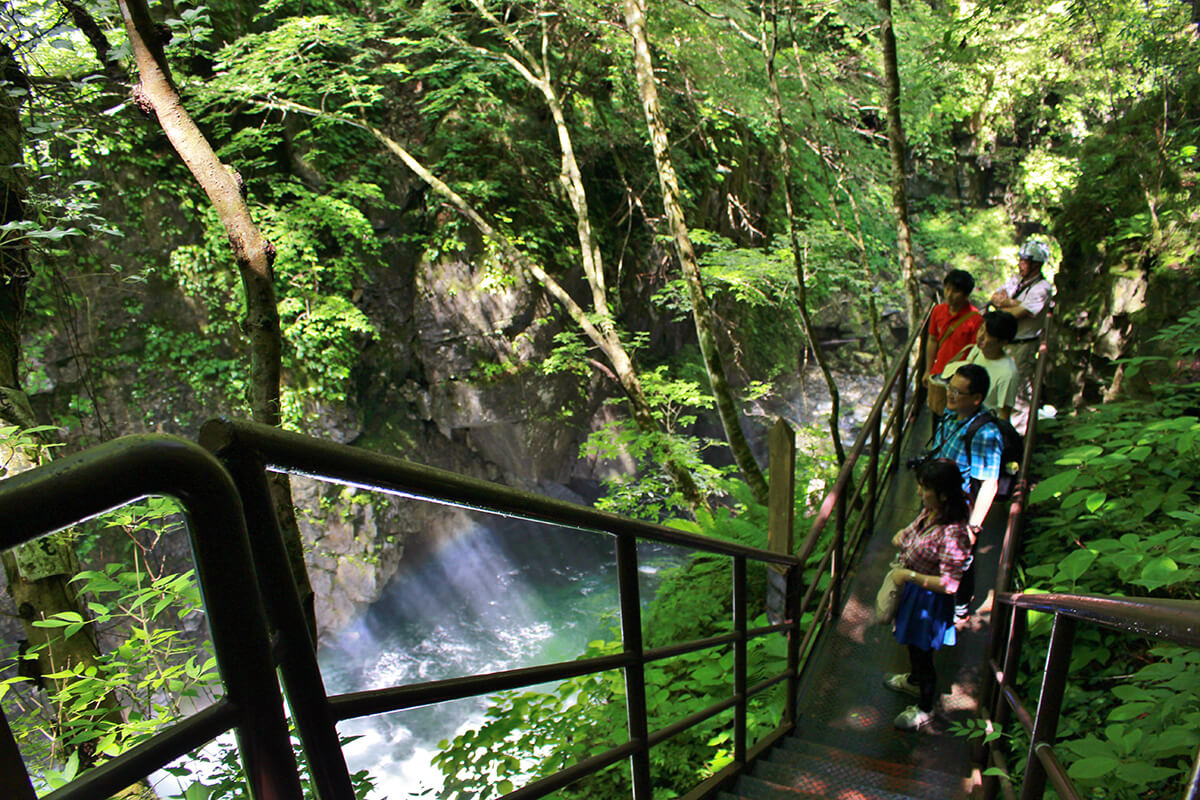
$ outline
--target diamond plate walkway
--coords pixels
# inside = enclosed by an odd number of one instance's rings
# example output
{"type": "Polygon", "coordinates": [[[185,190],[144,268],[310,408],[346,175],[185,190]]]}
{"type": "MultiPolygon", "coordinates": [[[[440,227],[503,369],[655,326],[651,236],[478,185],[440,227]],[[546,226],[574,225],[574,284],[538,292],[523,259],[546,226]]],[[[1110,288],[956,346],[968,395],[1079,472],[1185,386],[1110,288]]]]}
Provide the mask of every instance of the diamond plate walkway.
{"type": "Polygon", "coordinates": [[[935,654],[941,697],[934,722],[918,733],[895,730],[891,721],[914,700],[882,687],[884,673],[909,671],[907,652],[884,626],[872,625],[874,598],[894,551],[889,541],[894,533],[913,519],[920,507],[912,474],[903,468],[880,505],[876,532],[864,546],[863,556],[850,580],[840,618],[817,647],[803,683],[796,731],[756,764],[719,800],[823,798],[829,800],[957,800],[970,797],[975,787],[968,739],[948,733],[949,725],[974,717],[988,635],[986,627],[1007,506],[995,504],[977,546],[977,594],[967,626],[960,630],[958,644],[935,654]]]}

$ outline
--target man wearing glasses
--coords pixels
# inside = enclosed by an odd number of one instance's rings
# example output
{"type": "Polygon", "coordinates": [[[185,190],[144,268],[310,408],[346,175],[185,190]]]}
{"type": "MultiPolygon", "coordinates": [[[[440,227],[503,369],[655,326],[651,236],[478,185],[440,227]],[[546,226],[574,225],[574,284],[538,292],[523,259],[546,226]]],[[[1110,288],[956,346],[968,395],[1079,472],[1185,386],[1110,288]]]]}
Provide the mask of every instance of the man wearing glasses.
{"type": "MultiPolygon", "coordinates": [[[[967,364],[958,368],[950,379],[947,391],[947,407],[940,420],[935,418],[935,428],[929,457],[955,460],[963,477],[963,488],[970,498],[971,510],[969,521],[972,532],[972,546],[996,496],[1002,464],[1003,439],[997,425],[991,422],[979,426],[971,433],[972,421],[985,410],[983,402],[990,388],[990,379],[986,369],[976,364],[967,364]]],[[[974,570],[968,567],[956,596],[956,619],[965,619],[974,590],[974,570]]]]}

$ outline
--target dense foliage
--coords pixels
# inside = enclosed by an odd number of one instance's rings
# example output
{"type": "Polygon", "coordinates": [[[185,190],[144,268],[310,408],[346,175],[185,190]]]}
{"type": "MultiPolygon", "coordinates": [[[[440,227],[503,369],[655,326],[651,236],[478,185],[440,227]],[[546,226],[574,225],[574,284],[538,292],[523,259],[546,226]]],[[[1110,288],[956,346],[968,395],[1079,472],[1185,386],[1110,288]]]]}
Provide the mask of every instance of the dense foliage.
{"type": "MultiPolygon", "coordinates": [[[[408,457],[435,459],[471,435],[430,410],[430,397],[513,385],[526,421],[568,427],[589,460],[633,468],[606,472],[604,507],[663,521],[688,513],[667,463],[685,465],[703,491],[732,505],[701,514],[694,530],[761,544],[761,512],[739,495],[687,317],[692,305],[665,244],[659,192],[619,4],[556,0],[504,3],[187,0],[151,4],[183,102],[242,184],[257,224],[272,244],[283,348],[285,426],[366,441],[408,457]],[[402,146],[493,226],[501,239],[577,299],[593,291],[580,319],[609,329],[631,356],[657,431],[631,419],[620,379],[579,323],[454,204],[419,180],[380,135],[402,146]],[[568,131],[589,205],[602,281],[588,275],[563,142],[568,131]],[[570,392],[538,395],[558,379],[570,392]]],[[[908,3],[895,8],[917,248],[934,284],[947,266],[967,267],[988,287],[1009,267],[1017,237],[1052,230],[1080,328],[1093,327],[1115,280],[1146,275],[1165,300],[1145,311],[1114,310],[1125,329],[1176,321],[1163,340],[1134,347],[1089,342],[1089,381],[1176,374],[1178,384],[1059,423],[1038,492],[1047,536],[1032,541],[1025,574],[1029,587],[1191,598],[1196,576],[1196,392],[1177,372],[1194,368],[1198,320],[1173,304],[1195,281],[1199,57],[1187,4],[1171,0],[908,3]],[[1132,356],[1114,377],[1113,356],[1132,356]]],[[[57,430],[72,447],[147,429],[191,434],[204,416],[247,413],[246,301],[222,225],[156,125],[129,98],[136,71],[116,3],[9,0],[1,9],[0,41],[14,53],[0,104],[19,116],[25,217],[0,224],[0,247],[27,252],[32,268],[24,316],[0,309],[22,345],[20,382],[48,429],[0,427],[5,453],[36,449],[32,436],[57,430]]],[[[751,6],[725,0],[673,0],[652,5],[648,26],[683,200],[742,402],[766,398],[804,363],[795,257],[818,328],[865,331],[870,298],[885,310],[899,303],[880,91],[879,16],[873,4],[751,6]],[[792,175],[780,175],[761,48],[766,27],[773,31],[792,175]],[[787,240],[781,187],[788,176],[797,188],[798,254],[787,240]]],[[[97,548],[88,528],[77,537],[85,567],[76,580],[91,616],[60,611],[37,623],[71,636],[101,630],[101,664],[88,675],[70,667],[41,677],[65,688],[39,696],[31,681],[6,672],[0,695],[29,711],[17,733],[44,763],[39,779],[48,787],[128,746],[208,692],[213,665],[195,652],[196,596],[188,575],[144,560],[145,519],[175,521],[169,508],[149,506],[122,517],[123,547],[97,548]],[[128,720],[121,725],[96,713],[115,686],[128,720]]],[[[1185,699],[1192,656],[1169,648],[1130,648],[1086,632],[1075,659],[1098,676],[1075,699],[1092,716],[1067,723],[1075,774],[1115,797],[1158,791],[1195,739],[1197,709],[1185,699]],[[1119,678],[1118,705],[1104,695],[1119,678]]],[[[485,724],[438,757],[451,789],[482,793],[490,776],[543,773],[619,736],[621,683],[609,674],[500,698],[485,724]]],[[[727,565],[700,558],[669,579],[648,613],[656,637],[694,636],[727,624],[727,565]]],[[[674,719],[721,694],[725,654],[670,660],[652,673],[656,704],[674,719]]],[[[681,790],[728,759],[718,722],[656,751],[656,771],[671,791],[681,790]]],[[[236,793],[237,771],[226,758],[207,784],[197,777],[189,799],[236,793]]],[[[623,784],[615,770],[578,791],[599,797],[623,784]]],[[[817,456],[802,463],[802,486],[828,465],[817,456]]],[[[755,724],[770,725],[775,698],[754,708],[755,724]]],[[[778,654],[765,644],[758,673],[778,654]]]]}

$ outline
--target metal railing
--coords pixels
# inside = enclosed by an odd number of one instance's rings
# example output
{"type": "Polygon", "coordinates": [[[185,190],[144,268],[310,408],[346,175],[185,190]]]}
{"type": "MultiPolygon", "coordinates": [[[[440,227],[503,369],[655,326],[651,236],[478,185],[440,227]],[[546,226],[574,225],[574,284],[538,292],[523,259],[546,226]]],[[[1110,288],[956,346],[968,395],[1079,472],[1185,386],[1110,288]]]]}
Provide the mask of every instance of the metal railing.
{"type": "MultiPolygon", "coordinates": [[[[1048,357],[1052,317],[1048,314],[1038,356],[1019,478],[1012,497],[996,580],[985,698],[980,709],[1002,728],[1015,718],[1030,737],[1025,773],[1020,786],[1020,800],[1037,800],[1043,796],[1048,781],[1063,800],[1077,800],[1082,797],[1054,750],[1054,745],[1067,681],[1076,626],[1081,622],[1194,647],[1200,647],[1200,602],[1061,594],[1023,594],[1010,591],[1024,524],[1024,512],[1030,484],[1029,469],[1037,431],[1037,414],[1048,357]],[[1016,691],[1021,654],[1026,637],[1028,612],[1032,610],[1054,615],[1036,710],[1032,715],[1016,691]]],[[[1198,752],[1183,793],[1184,800],[1200,800],[1200,756],[1198,752]]],[[[1016,796],[1007,782],[988,781],[985,794],[991,798],[999,787],[1009,797],[1016,796]]],[[[1003,753],[992,747],[987,753],[995,765],[1007,772],[1003,753]]]]}
{"type": "MultiPolygon", "coordinates": [[[[541,797],[626,758],[630,760],[633,796],[638,800],[651,797],[649,748],[732,708],[734,764],[748,762],[746,735],[748,699],[784,681],[796,681],[796,652],[790,647],[786,670],[755,685],[747,686],[747,642],[760,636],[782,633],[797,637],[800,615],[790,612],[784,622],[752,629],[747,626],[746,562],[779,564],[792,576],[801,564],[799,559],[638,521],[384,456],[259,425],[218,420],[205,424],[199,440],[221,458],[236,481],[245,506],[257,568],[276,577],[274,585],[285,589],[265,595],[267,613],[280,638],[286,656],[280,662],[281,677],[319,796],[324,800],[352,800],[348,772],[333,728],[338,721],[482,695],[614,669],[624,670],[629,741],[503,796],[512,800],[541,797]],[[622,637],[622,653],[507,671],[331,696],[326,696],[294,583],[285,579],[287,564],[267,485],[266,470],[303,474],[313,478],[614,536],[622,637]],[[637,542],[654,541],[733,558],[732,632],[648,650],[643,644],[637,542]],[[649,731],[644,668],[649,664],[682,654],[732,645],[735,665],[730,696],[659,730],[649,731]]],[[[791,722],[785,718],[780,727],[790,730],[791,722]]]]}
{"type": "MultiPolygon", "coordinates": [[[[190,516],[188,528],[197,573],[202,589],[224,693],[214,704],[45,796],[45,800],[90,800],[109,797],[227,731],[235,730],[252,795],[257,798],[300,798],[301,788],[270,652],[270,646],[239,497],[227,472],[214,457],[193,443],[169,436],[131,436],[64,458],[7,479],[0,486],[0,549],[10,548],[151,494],[174,496],[190,516]]],[[[0,726],[0,787],[6,800],[35,800],[35,791],[7,722],[0,726]]]]}
{"type": "MultiPolygon", "coordinates": [[[[924,341],[922,324],[904,347],[797,555],[759,550],[623,517],[261,425],[214,419],[202,428],[199,447],[169,436],[130,436],[0,482],[0,547],[10,547],[150,493],[176,497],[188,511],[194,555],[225,693],[223,699],[48,795],[55,800],[101,800],[231,729],[236,732],[251,796],[257,800],[289,800],[303,796],[282,705],[285,696],[319,800],[353,800],[354,794],[336,728],[341,721],[618,669],[624,672],[628,741],[505,795],[505,800],[541,797],[628,758],[634,800],[651,798],[649,748],[732,709],[733,762],[687,795],[688,799],[711,795],[795,726],[796,695],[803,661],[839,604],[848,561],[874,523],[874,508],[887,476],[897,467],[904,433],[916,417],[919,394],[908,389],[908,359],[916,340],[924,341]],[[269,471],[296,473],[331,482],[613,536],[623,640],[621,653],[500,672],[334,695],[327,693],[273,506],[266,476],[269,471]],[[732,630],[715,636],[649,649],[643,643],[637,542],[659,542],[732,558],[732,630]],[[734,665],[729,696],[655,731],[648,728],[645,666],[673,657],[716,647],[733,647],[734,665]],[[751,629],[747,618],[747,564],[774,564],[786,575],[783,621],[751,629]],[[748,699],[785,682],[788,701],[778,726],[752,746],[747,741],[748,699]],[[788,636],[786,669],[748,686],[747,644],[772,634],[788,636]],[[833,517],[834,539],[805,588],[801,571],[833,517]],[[818,598],[818,578],[828,570],[832,577],[818,598]],[[856,480],[854,471],[867,451],[866,469],[856,480]],[[801,621],[811,607],[813,623],[804,632],[801,621]],[[896,393],[886,425],[882,420],[891,394],[896,393]],[[848,534],[848,517],[860,512],[848,534]]],[[[6,722],[0,725],[0,785],[12,788],[14,800],[34,800],[34,790],[6,722]]]]}
{"type": "Polygon", "coordinates": [[[834,526],[832,542],[813,572],[817,577],[829,571],[830,583],[820,597],[816,596],[818,581],[814,579],[806,586],[797,612],[803,614],[812,609],[816,624],[810,626],[800,647],[804,664],[824,629],[823,621],[839,613],[844,584],[861,546],[874,530],[877,504],[887,480],[899,466],[905,440],[918,416],[923,393],[921,369],[916,370],[910,382],[910,360],[915,345],[917,349],[917,365],[923,365],[929,316],[928,310],[922,322],[915,328],[904,348],[899,352],[875,401],[829,492],[824,499],[805,539],[797,550],[797,557],[806,563],[814,552],[832,519],[834,526]],[[868,454],[864,468],[856,475],[864,449],[868,454]],[[886,425],[882,420],[891,400],[886,425]],[[890,442],[885,455],[883,447],[890,442]]]}

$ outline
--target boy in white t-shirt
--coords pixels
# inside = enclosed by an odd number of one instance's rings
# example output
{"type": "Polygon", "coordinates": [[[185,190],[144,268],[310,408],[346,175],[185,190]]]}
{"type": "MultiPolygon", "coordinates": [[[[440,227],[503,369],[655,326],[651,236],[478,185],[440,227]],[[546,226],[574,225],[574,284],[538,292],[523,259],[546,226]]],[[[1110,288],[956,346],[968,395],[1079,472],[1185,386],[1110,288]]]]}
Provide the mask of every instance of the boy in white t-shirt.
{"type": "Polygon", "coordinates": [[[983,323],[978,332],[975,345],[968,352],[964,360],[947,365],[944,372],[954,374],[958,367],[968,363],[977,364],[987,370],[990,381],[990,387],[983,404],[1000,418],[1008,420],[1012,413],[1018,386],[1016,365],[1014,359],[1005,353],[1005,348],[1014,338],[1018,325],[1016,318],[1011,314],[1003,311],[991,311],[983,314],[983,323]]]}

